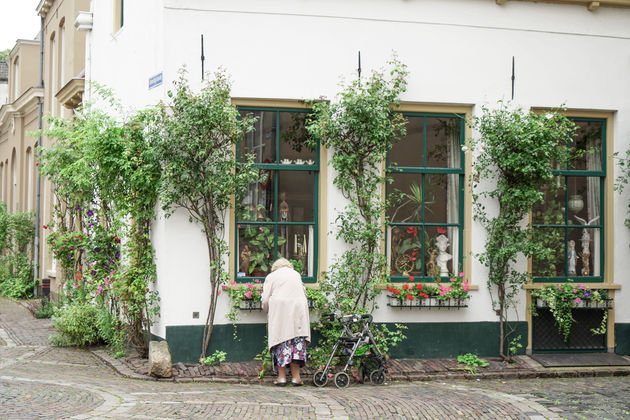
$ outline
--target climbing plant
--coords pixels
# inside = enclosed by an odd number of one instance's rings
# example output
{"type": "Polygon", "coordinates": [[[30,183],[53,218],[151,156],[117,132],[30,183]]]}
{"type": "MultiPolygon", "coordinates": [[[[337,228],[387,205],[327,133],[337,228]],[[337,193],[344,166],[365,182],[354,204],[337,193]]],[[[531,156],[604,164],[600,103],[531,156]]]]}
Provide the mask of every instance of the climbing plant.
{"type": "Polygon", "coordinates": [[[528,277],[527,271],[522,269],[516,264],[519,256],[547,259],[554,249],[545,247],[545,243],[534,238],[525,221],[534,204],[543,200],[542,187],[551,182],[553,165],[568,161],[570,148],[568,146],[577,127],[568,118],[557,112],[537,113],[525,111],[500,101],[497,107],[492,109],[484,106],[480,116],[473,118],[470,125],[479,132],[477,138],[470,141],[472,149],[476,152],[471,180],[473,189],[474,217],[487,232],[485,249],[476,256],[488,269],[488,287],[492,300],[493,309],[499,318],[500,330],[499,354],[502,358],[506,358],[504,347],[512,330],[506,332],[508,311],[515,306],[517,296],[528,277]],[[497,208],[498,212],[487,210],[490,205],[497,208]]]}
{"type": "Polygon", "coordinates": [[[144,135],[149,112],[126,112],[108,89],[93,85],[93,102],[87,103],[70,119],[50,118],[44,134],[54,140],[49,147],[41,149],[39,163],[40,173],[52,180],[57,199],[53,212],[53,223],[48,227],[47,240],[54,257],[63,271],[61,289],[68,304],[92,303],[107,308],[116,320],[125,320],[128,340],[143,354],[147,352],[145,334],[150,334],[151,318],[159,311],[157,294],[149,289],[149,285],[155,278],[153,251],[149,239],[149,225],[153,217],[161,171],[156,151],[144,135]]]}
{"type": "Polygon", "coordinates": [[[388,77],[381,71],[375,71],[365,80],[357,79],[342,88],[334,102],[318,101],[313,103],[313,110],[306,130],[332,151],[331,163],[336,172],[334,182],[348,202],[336,219],[337,230],[336,237],[350,246],[330,267],[325,285],[329,290],[335,307],[346,313],[365,311],[372,302],[376,292],[375,285],[385,282],[386,259],[379,249],[384,233],[382,216],[386,207],[381,193],[385,180],[383,163],[393,143],[406,134],[406,121],[402,114],[393,111],[393,107],[398,105],[400,96],[406,89],[407,68],[395,57],[388,63],[391,68],[388,77]]]}
{"type": "Polygon", "coordinates": [[[163,171],[163,181],[160,193],[162,205],[169,215],[179,208],[186,210],[190,221],[199,224],[205,236],[209,260],[209,282],[210,288],[209,307],[204,330],[200,358],[205,358],[208,345],[212,334],[217,300],[221,285],[226,283],[228,276],[224,260],[228,252],[224,232],[226,212],[231,205],[233,197],[239,197],[246,192],[248,184],[258,180],[258,172],[252,168],[252,157],[246,162],[237,162],[234,150],[236,144],[244,134],[253,130],[253,119],[240,118],[236,107],[230,104],[230,84],[224,71],[218,70],[211,79],[207,79],[199,93],[192,92],[186,79],[186,74],[183,69],[174,84],[174,89],[168,92],[169,102],[160,107],[154,117],[150,134],[159,146],[163,171]]]}
{"type": "MultiPolygon", "coordinates": [[[[620,153],[615,153],[614,156],[617,160],[618,168],[619,166],[620,173],[616,179],[614,187],[617,192],[622,193],[626,186],[630,181],[630,148],[624,152],[624,156],[620,156],[620,153]]],[[[626,210],[626,218],[624,222],[626,227],[630,228],[630,202],[628,202],[626,210]]]]}

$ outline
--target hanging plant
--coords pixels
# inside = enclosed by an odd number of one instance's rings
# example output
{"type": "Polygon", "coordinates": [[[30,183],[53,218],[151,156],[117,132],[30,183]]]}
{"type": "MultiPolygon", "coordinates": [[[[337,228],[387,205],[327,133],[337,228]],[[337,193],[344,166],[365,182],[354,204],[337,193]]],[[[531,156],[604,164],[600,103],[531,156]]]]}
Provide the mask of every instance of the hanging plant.
{"type": "MultiPolygon", "coordinates": [[[[608,295],[606,290],[593,290],[581,285],[566,284],[562,285],[551,285],[538,289],[532,290],[531,295],[533,299],[540,299],[549,310],[554,318],[558,326],[559,333],[563,336],[563,340],[566,342],[570,333],[574,319],[572,315],[573,309],[582,304],[587,303],[603,303],[608,300],[608,295]]],[[[605,312],[603,321],[599,328],[590,330],[594,334],[604,334],[606,331],[607,312],[605,312]]],[[[537,315],[536,308],[536,304],[531,306],[532,315],[537,315]]]]}

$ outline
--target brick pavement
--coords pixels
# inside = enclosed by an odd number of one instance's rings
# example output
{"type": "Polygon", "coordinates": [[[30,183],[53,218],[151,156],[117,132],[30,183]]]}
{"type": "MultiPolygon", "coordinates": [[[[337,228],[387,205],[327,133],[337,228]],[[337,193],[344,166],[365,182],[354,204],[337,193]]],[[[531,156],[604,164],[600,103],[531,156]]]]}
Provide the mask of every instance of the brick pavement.
{"type": "MultiPolygon", "coordinates": [[[[340,390],[330,385],[321,389],[310,386],[279,388],[247,381],[239,366],[230,366],[230,371],[237,371],[236,377],[226,383],[192,382],[209,378],[179,377],[179,381],[137,380],[134,376],[150,379],[120,361],[106,361],[104,355],[96,351],[17,343],[36,342],[42,330],[15,330],[14,325],[21,327],[30,323],[26,318],[12,325],[6,321],[29,315],[0,297],[0,327],[15,345],[0,345],[0,418],[15,419],[47,418],[102,419],[175,419],[228,418],[255,419],[288,418],[321,419],[417,419],[470,418],[493,419],[630,418],[630,403],[627,397],[630,387],[630,376],[582,377],[576,378],[473,380],[463,378],[461,371],[449,371],[449,361],[394,361],[391,369],[421,368],[434,374],[429,381],[391,381],[381,386],[353,384],[347,389],[340,390]],[[127,368],[129,378],[119,374],[123,366],[127,368]],[[121,369],[112,369],[110,363],[119,363],[121,369]]],[[[510,368],[514,374],[529,368],[510,368]]],[[[214,371],[219,380],[224,373],[214,371]]]]}

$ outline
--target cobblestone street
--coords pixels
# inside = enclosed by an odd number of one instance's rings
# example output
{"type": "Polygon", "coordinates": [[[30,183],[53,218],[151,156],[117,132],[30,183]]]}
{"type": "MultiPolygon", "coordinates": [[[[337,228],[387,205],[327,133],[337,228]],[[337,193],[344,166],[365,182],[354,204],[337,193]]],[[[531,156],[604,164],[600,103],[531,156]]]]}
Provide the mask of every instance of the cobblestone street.
{"type": "Polygon", "coordinates": [[[340,390],[331,385],[321,390],[312,386],[279,388],[268,385],[206,383],[182,383],[129,379],[122,376],[90,351],[47,346],[46,337],[51,331],[49,320],[34,320],[28,311],[19,305],[0,298],[0,419],[65,418],[86,419],[175,419],[212,418],[268,419],[277,418],[336,419],[551,419],[567,418],[574,419],[630,419],[630,377],[605,377],[538,379],[460,380],[391,383],[381,386],[352,384],[348,389],[340,390]]]}

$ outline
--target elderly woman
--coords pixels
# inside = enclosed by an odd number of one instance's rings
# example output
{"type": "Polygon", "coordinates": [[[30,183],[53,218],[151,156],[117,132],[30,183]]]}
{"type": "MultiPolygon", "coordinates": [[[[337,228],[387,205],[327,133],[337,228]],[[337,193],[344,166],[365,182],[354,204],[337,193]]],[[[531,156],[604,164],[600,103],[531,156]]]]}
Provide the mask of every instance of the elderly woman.
{"type": "Polygon", "coordinates": [[[309,310],[304,286],[299,273],[294,270],[292,264],[284,258],[280,258],[272,264],[271,272],[266,278],[263,285],[262,304],[263,310],[268,312],[268,344],[274,369],[279,374],[274,384],[280,386],[286,385],[287,381],[286,377],[287,365],[291,367],[292,385],[297,386],[304,384],[300,378],[300,368],[304,366],[306,361],[306,348],[311,339],[310,332],[309,310]]]}

